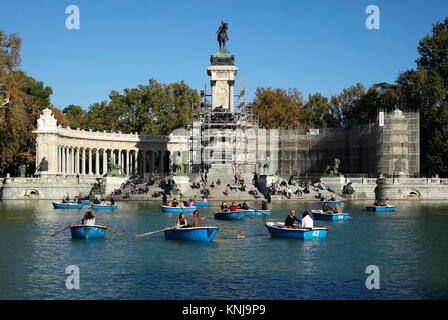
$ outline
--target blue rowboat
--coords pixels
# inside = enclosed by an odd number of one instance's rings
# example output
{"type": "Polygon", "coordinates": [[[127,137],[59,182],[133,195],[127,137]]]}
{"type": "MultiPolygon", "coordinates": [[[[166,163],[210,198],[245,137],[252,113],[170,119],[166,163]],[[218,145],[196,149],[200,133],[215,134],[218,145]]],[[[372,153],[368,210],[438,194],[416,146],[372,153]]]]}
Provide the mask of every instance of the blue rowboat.
{"type": "Polygon", "coordinates": [[[115,205],[103,205],[97,204],[93,204],[91,205],[92,209],[97,210],[113,210],[118,209],[118,205],[117,204],[115,205]]]}
{"type": "Polygon", "coordinates": [[[81,204],[67,203],[57,202],[52,202],[54,209],[80,209],[84,206],[81,204]]]}
{"type": "Polygon", "coordinates": [[[390,212],[395,211],[395,205],[390,205],[386,206],[367,206],[366,209],[368,211],[385,212],[390,212]]]}
{"type": "Polygon", "coordinates": [[[71,232],[72,238],[83,239],[87,239],[104,238],[105,233],[107,229],[106,228],[106,227],[96,225],[92,226],[79,225],[75,226],[71,226],[71,232]]]}
{"type": "Polygon", "coordinates": [[[270,210],[258,210],[253,209],[249,210],[245,210],[245,215],[250,216],[265,216],[270,215],[270,210]]]}
{"type": "Polygon", "coordinates": [[[339,204],[337,205],[342,205],[342,201],[340,200],[337,200],[333,201],[318,201],[317,203],[321,205],[325,204],[323,203],[325,202],[329,205],[334,205],[339,204]]]}
{"type": "Polygon", "coordinates": [[[289,238],[308,240],[315,239],[321,239],[326,238],[327,230],[326,228],[313,227],[310,231],[310,228],[292,228],[288,227],[283,229],[284,223],[280,222],[266,222],[266,226],[272,237],[289,238]]]}
{"type": "Polygon", "coordinates": [[[177,240],[198,241],[212,241],[216,234],[219,229],[216,227],[189,227],[187,228],[171,228],[164,231],[164,235],[166,240],[177,240]]]}
{"type": "Polygon", "coordinates": [[[234,211],[218,212],[214,214],[215,219],[226,220],[241,220],[244,218],[245,212],[243,211],[237,210],[239,211],[234,211]]]}
{"type": "MultiPolygon", "coordinates": [[[[198,207],[208,207],[210,204],[207,202],[195,202],[194,201],[193,206],[198,207]]],[[[188,204],[188,201],[183,201],[184,205],[187,206],[188,206],[189,202],[188,204]]]]}
{"type": "Polygon", "coordinates": [[[194,212],[196,209],[196,207],[174,207],[166,206],[162,205],[161,207],[162,211],[163,212],[180,213],[184,212],[182,213],[194,212]]]}
{"type": "MultiPolygon", "coordinates": [[[[81,200],[81,201],[83,205],[87,205],[91,203],[90,202],[89,200],[81,200]]],[[[70,203],[78,204],[78,202],[76,201],[71,201],[70,203]]]]}
{"type": "Polygon", "coordinates": [[[315,220],[328,220],[333,221],[348,220],[349,214],[345,213],[338,213],[328,212],[324,212],[321,210],[313,210],[309,211],[311,212],[315,220]]]}

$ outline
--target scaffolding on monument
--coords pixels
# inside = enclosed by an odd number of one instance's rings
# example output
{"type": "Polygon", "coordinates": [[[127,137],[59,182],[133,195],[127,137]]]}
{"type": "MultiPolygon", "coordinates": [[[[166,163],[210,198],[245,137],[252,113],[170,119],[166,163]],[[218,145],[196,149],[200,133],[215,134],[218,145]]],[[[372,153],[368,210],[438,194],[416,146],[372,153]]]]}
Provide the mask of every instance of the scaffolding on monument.
{"type": "Polygon", "coordinates": [[[253,138],[240,133],[245,133],[249,129],[259,129],[258,120],[253,114],[252,108],[246,104],[246,86],[245,81],[240,81],[238,88],[238,92],[232,98],[237,101],[233,113],[219,107],[212,109],[212,95],[205,85],[204,90],[200,90],[200,105],[189,126],[191,134],[190,139],[190,158],[189,173],[195,173],[207,171],[213,164],[228,165],[232,166],[234,173],[239,172],[238,167],[250,165],[248,154],[254,154],[256,151],[256,141],[249,141],[253,138]],[[246,150],[243,152],[238,152],[242,150],[246,150]]]}

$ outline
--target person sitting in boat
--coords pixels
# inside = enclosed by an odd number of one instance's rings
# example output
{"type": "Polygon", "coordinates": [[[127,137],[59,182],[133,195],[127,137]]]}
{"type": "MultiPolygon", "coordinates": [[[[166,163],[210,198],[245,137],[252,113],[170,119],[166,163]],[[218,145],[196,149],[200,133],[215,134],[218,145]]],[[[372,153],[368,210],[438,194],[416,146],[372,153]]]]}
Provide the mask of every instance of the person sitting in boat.
{"type": "Polygon", "coordinates": [[[190,208],[194,207],[193,206],[193,202],[192,199],[189,199],[188,206],[190,208]]]}
{"type": "Polygon", "coordinates": [[[81,222],[83,226],[84,225],[89,226],[94,226],[95,224],[95,217],[92,213],[91,211],[87,211],[84,216],[81,222]]]}
{"type": "Polygon", "coordinates": [[[223,202],[222,201],[221,207],[221,211],[227,211],[228,208],[227,203],[223,202]]]}
{"type": "Polygon", "coordinates": [[[77,197],[77,202],[78,204],[82,204],[82,201],[80,197],[77,197]]]}
{"type": "Polygon", "coordinates": [[[335,212],[338,213],[342,213],[342,206],[338,204],[336,204],[335,207],[335,212]]]}
{"type": "Polygon", "coordinates": [[[389,202],[388,198],[386,198],[383,205],[386,206],[390,206],[390,200],[389,202]]]}
{"type": "Polygon", "coordinates": [[[208,201],[206,197],[204,196],[202,201],[203,203],[207,203],[208,201]]]}
{"type": "Polygon", "coordinates": [[[195,195],[192,200],[193,202],[197,202],[197,198],[195,195]]]}
{"type": "Polygon", "coordinates": [[[101,205],[104,206],[106,205],[106,203],[104,199],[101,200],[101,205]]]}
{"type": "Polygon", "coordinates": [[[245,199],[242,206],[242,210],[243,209],[247,210],[250,209],[245,199]]]}
{"type": "Polygon", "coordinates": [[[326,201],[323,203],[322,210],[322,211],[326,213],[326,212],[333,211],[333,209],[326,201]]]}
{"type": "Polygon", "coordinates": [[[330,199],[330,201],[336,201],[336,197],[335,199],[334,194],[330,199]]]}
{"type": "Polygon", "coordinates": [[[188,223],[188,227],[201,227],[202,225],[202,223],[199,212],[198,210],[195,210],[193,214],[193,216],[189,224],[188,223]]]}
{"type": "Polygon", "coordinates": [[[373,204],[373,206],[379,206],[379,201],[376,199],[373,204]]]}
{"type": "Polygon", "coordinates": [[[63,197],[62,202],[63,203],[69,203],[69,202],[66,197],[63,197]]]}
{"type": "Polygon", "coordinates": [[[233,201],[231,205],[229,208],[229,210],[233,212],[237,211],[237,207],[233,201]]]}
{"type": "Polygon", "coordinates": [[[186,226],[188,225],[186,221],[185,217],[183,213],[180,213],[178,218],[176,222],[175,228],[187,227],[186,226]]]}
{"type": "Polygon", "coordinates": [[[172,206],[175,207],[177,207],[178,206],[178,202],[176,198],[174,198],[172,202],[172,206]]]}
{"type": "Polygon", "coordinates": [[[261,203],[261,210],[268,210],[267,206],[264,200],[262,200],[261,203]]]}
{"type": "Polygon", "coordinates": [[[100,204],[100,200],[98,198],[95,198],[94,202],[93,200],[93,204],[100,204]]]}
{"type": "Polygon", "coordinates": [[[172,207],[172,204],[169,200],[166,205],[169,207],[172,207]]]}
{"type": "Polygon", "coordinates": [[[115,201],[113,197],[111,197],[110,201],[110,205],[112,205],[112,207],[115,203],[115,201]]]}
{"type": "Polygon", "coordinates": [[[291,209],[289,214],[286,218],[284,223],[284,227],[295,227],[294,224],[295,221],[299,222],[297,223],[301,223],[301,222],[295,215],[295,210],[293,209],[291,209]]]}
{"type": "Polygon", "coordinates": [[[313,220],[309,214],[309,212],[308,211],[304,211],[302,216],[301,227],[304,228],[313,228],[313,220]]]}

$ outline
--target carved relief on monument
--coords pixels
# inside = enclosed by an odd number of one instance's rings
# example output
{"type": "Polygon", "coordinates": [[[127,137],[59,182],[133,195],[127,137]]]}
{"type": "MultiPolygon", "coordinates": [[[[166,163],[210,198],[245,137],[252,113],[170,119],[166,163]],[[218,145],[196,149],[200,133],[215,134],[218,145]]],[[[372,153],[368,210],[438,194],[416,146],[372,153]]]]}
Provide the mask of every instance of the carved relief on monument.
{"type": "Polygon", "coordinates": [[[217,93],[215,97],[216,100],[215,103],[216,106],[221,106],[224,108],[228,108],[229,106],[228,91],[227,84],[223,82],[219,82],[221,83],[217,83],[216,93],[217,93]]]}
{"type": "Polygon", "coordinates": [[[47,108],[43,110],[43,114],[37,119],[37,124],[38,130],[56,130],[57,128],[57,121],[52,114],[52,111],[48,108],[47,108]]]}

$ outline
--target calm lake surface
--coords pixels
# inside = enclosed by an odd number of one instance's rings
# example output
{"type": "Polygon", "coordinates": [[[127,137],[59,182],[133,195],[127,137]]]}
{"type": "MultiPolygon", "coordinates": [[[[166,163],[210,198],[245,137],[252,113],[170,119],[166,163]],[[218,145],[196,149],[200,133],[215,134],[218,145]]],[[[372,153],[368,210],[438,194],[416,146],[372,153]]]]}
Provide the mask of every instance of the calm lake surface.
{"type": "MultiPolygon", "coordinates": [[[[409,299],[448,299],[448,201],[420,202],[396,201],[396,211],[391,213],[371,212],[363,211],[371,202],[358,201],[344,204],[344,211],[351,214],[349,221],[333,222],[317,220],[315,224],[332,225],[326,239],[309,241],[271,238],[264,224],[267,221],[284,221],[290,207],[300,211],[321,207],[313,202],[285,202],[268,204],[273,213],[267,217],[247,217],[242,221],[222,221],[209,217],[202,221],[204,225],[213,225],[220,228],[245,231],[245,237],[220,230],[212,243],[201,243],[164,240],[163,232],[136,239],[136,234],[159,230],[175,224],[177,214],[162,213],[158,202],[120,202],[118,211],[94,211],[97,220],[122,233],[122,238],[107,230],[105,239],[89,240],[72,240],[69,229],[54,237],[49,235],[82,218],[85,210],[54,210],[51,201],[2,201],[0,207],[0,299],[409,299]],[[365,283],[368,276],[365,271],[368,265],[377,265],[380,271],[380,290],[368,290],[365,283]],[[66,268],[71,265],[79,266],[80,273],[80,290],[66,289],[66,268]]],[[[202,218],[218,207],[217,201],[209,208],[200,209],[202,218]]],[[[259,209],[259,203],[249,203],[259,209]]]]}

